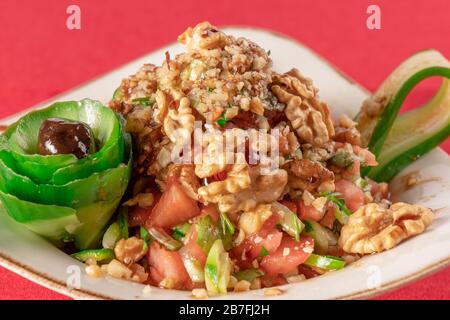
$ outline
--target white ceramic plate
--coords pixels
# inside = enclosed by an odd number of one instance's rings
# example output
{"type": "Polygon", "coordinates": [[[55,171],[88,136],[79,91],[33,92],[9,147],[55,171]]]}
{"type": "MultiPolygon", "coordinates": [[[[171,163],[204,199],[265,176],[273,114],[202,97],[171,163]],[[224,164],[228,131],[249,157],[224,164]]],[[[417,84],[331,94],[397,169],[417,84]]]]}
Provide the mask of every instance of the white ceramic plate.
{"type": "MultiPolygon", "coordinates": [[[[270,299],[319,299],[360,298],[369,296],[405,283],[443,267],[450,262],[450,159],[442,150],[436,149],[407,168],[392,183],[392,189],[395,199],[413,203],[419,203],[436,210],[437,218],[427,232],[403,243],[391,250],[380,254],[365,257],[356,263],[342,270],[299,283],[283,286],[285,294],[270,299]],[[403,176],[413,171],[419,172],[422,181],[413,188],[405,191],[403,176]]],[[[8,216],[1,216],[0,221],[0,264],[9,269],[35,282],[69,296],[76,298],[153,299],[162,299],[166,300],[191,298],[190,292],[167,290],[153,288],[149,294],[143,295],[143,285],[133,283],[107,277],[99,279],[90,278],[85,274],[83,265],[57,249],[43,239],[10,220],[8,216]],[[76,273],[80,270],[80,289],[71,289],[65,284],[71,281],[76,273]]],[[[312,78],[320,91],[321,97],[331,105],[334,116],[341,113],[355,114],[369,93],[308,49],[288,38],[263,30],[230,27],[225,30],[233,35],[246,37],[254,41],[267,50],[271,50],[275,70],[286,71],[293,67],[297,67],[306,75],[312,78]]],[[[123,78],[136,72],[141,65],[148,62],[159,64],[164,60],[164,52],[168,51],[172,54],[180,52],[183,48],[177,44],[173,44],[136,60],[72,91],[56,97],[35,107],[41,107],[57,100],[77,100],[87,97],[107,102],[115,89],[123,78]]],[[[266,299],[262,290],[217,297],[217,299],[266,299]]],[[[16,115],[0,122],[8,124],[17,119],[21,115],[16,115]]]]}

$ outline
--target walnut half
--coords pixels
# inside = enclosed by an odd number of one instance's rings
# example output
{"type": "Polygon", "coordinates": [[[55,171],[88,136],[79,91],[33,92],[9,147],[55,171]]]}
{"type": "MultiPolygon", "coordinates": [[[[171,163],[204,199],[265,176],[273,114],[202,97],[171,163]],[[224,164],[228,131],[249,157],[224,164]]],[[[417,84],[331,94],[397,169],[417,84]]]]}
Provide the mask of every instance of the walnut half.
{"type": "Polygon", "coordinates": [[[271,90],[281,103],[285,103],[286,107],[284,111],[292,126],[295,130],[299,139],[303,142],[309,143],[315,146],[320,147],[334,136],[334,128],[329,109],[326,103],[319,100],[317,94],[317,90],[313,85],[311,80],[303,77],[297,69],[293,69],[284,74],[274,74],[271,90]]]}
{"type": "Polygon", "coordinates": [[[347,224],[342,227],[338,244],[344,251],[349,253],[368,254],[384,251],[392,248],[404,240],[415,235],[422,233],[432,222],[434,218],[433,212],[429,209],[419,205],[413,205],[400,202],[394,204],[388,209],[381,207],[379,204],[373,203],[368,204],[358,209],[355,213],[351,215],[347,224]]]}

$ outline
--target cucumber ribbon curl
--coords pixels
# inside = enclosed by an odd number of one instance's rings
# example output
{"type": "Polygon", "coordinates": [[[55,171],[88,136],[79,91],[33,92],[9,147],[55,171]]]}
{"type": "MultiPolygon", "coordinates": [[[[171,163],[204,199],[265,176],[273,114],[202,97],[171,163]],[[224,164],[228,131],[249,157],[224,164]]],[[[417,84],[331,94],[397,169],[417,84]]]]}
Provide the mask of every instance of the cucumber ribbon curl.
{"type": "Polygon", "coordinates": [[[362,173],[374,180],[388,182],[399,172],[408,165],[444,141],[450,134],[450,63],[443,55],[434,50],[425,50],[417,53],[399,65],[381,85],[371,98],[365,101],[361,111],[356,118],[358,128],[361,133],[362,146],[367,147],[377,158],[378,166],[363,169],[362,173]],[[433,98],[425,104],[418,108],[401,115],[399,113],[401,106],[413,88],[422,81],[433,76],[443,77],[440,88],[433,98]]]}

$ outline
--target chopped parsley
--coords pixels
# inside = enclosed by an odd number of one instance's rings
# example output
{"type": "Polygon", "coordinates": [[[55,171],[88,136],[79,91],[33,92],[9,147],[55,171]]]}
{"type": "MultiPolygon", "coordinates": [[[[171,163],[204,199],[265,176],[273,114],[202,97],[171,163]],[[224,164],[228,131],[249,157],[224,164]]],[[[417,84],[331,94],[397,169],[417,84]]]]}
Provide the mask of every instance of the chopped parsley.
{"type": "Polygon", "coordinates": [[[211,87],[207,87],[207,91],[209,92],[213,92],[214,90],[215,89],[211,87]]]}
{"type": "Polygon", "coordinates": [[[271,50],[268,50],[267,53],[268,56],[272,55],[271,54],[271,50]]]}
{"type": "Polygon", "coordinates": [[[225,128],[226,124],[228,123],[229,119],[226,118],[224,112],[221,116],[216,122],[221,128],[225,128]]]}
{"type": "Polygon", "coordinates": [[[259,254],[259,257],[264,257],[268,255],[269,253],[267,249],[263,246],[259,254]]]}
{"type": "Polygon", "coordinates": [[[340,193],[333,192],[335,193],[329,192],[325,192],[327,193],[323,193],[320,195],[326,197],[329,201],[333,202],[339,209],[339,210],[345,214],[345,215],[350,216],[352,213],[347,207],[345,203],[344,199],[340,198],[337,197],[341,195],[340,193]]]}

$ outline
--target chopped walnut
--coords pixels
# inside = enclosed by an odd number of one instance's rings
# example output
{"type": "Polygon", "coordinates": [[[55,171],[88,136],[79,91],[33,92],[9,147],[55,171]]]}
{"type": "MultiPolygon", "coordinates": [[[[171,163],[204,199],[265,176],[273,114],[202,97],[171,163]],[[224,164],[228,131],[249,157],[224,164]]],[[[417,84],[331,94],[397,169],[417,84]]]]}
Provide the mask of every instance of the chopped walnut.
{"type": "Polygon", "coordinates": [[[278,288],[269,288],[264,291],[265,296],[276,296],[281,295],[285,292],[282,289],[278,288]]]}
{"type": "Polygon", "coordinates": [[[272,214],[272,206],[269,204],[260,204],[254,209],[250,211],[244,211],[241,215],[239,219],[239,226],[240,230],[242,230],[248,235],[258,232],[264,223],[272,214]]]}
{"type": "Polygon", "coordinates": [[[222,32],[218,30],[214,27],[208,22],[202,22],[195,26],[194,28],[190,27],[183,33],[178,37],[178,41],[183,44],[184,44],[191,50],[211,49],[224,47],[228,41],[227,36],[222,32]]]}
{"type": "Polygon", "coordinates": [[[156,122],[160,124],[163,124],[165,118],[169,110],[169,105],[170,105],[172,101],[172,97],[168,94],[161,90],[158,90],[155,95],[155,101],[156,99],[155,107],[156,105],[155,110],[153,114],[153,117],[156,122]]]}
{"type": "Polygon", "coordinates": [[[431,210],[419,205],[413,205],[399,202],[394,204],[388,209],[384,208],[378,204],[372,203],[366,205],[360,208],[350,216],[347,224],[342,227],[340,237],[338,242],[345,252],[363,254],[369,254],[384,251],[392,248],[402,241],[408,238],[421,233],[432,223],[434,216],[431,210]]]}
{"type": "Polygon", "coordinates": [[[153,204],[154,200],[154,197],[152,193],[139,193],[124,203],[122,204],[125,206],[133,206],[138,205],[141,207],[149,207],[153,204]]]}
{"type": "Polygon", "coordinates": [[[144,248],[144,240],[133,236],[127,239],[122,239],[118,241],[114,249],[115,255],[118,260],[128,265],[129,265],[142,259],[146,252],[144,248]]]}
{"type": "Polygon", "coordinates": [[[102,271],[106,272],[109,275],[116,278],[120,278],[137,282],[142,283],[146,281],[149,275],[145,271],[144,267],[138,264],[134,263],[129,266],[127,266],[121,262],[115,259],[114,259],[107,265],[102,266],[102,271]]]}
{"type": "Polygon", "coordinates": [[[339,118],[339,122],[337,127],[335,129],[335,133],[334,140],[338,142],[347,143],[351,143],[349,144],[354,145],[361,146],[361,140],[360,133],[356,127],[356,123],[352,120],[346,115],[341,115],[339,118]]]}
{"type": "Polygon", "coordinates": [[[289,181],[288,183],[291,188],[297,189],[306,190],[310,192],[316,191],[318,187],[327,182],[334,182],[334,174],[329,170],[321,164],[317,162],[305,159],[295,159],[288,163],[286,169],[291,173],[293,173],[289,175],[289,181]]]}
{"type": "Polygon", "coordinates": [[[192,111],[190,107],[190,103],[188,98],[184,97],[180,100],[178,109],[169,109],[167,115],[164,119],[163,123],[164,123],[163,127],[166,134],[173,143],[180,145],[182,145],[188,141],[189,141],[194,128],[195,117],[193,116],[192,111]]]}
{"type": "Polygon", "coordinates": [[[316,146],[321,146],[328,141],[334,134],[334,129],[329,109],[327,105],[319,100],[317,96],[317,89],[314,88],[311,80],[304,78],[297,69],[293,69],[287,73],[282,75],[276,74],[273,77],[273,84],[271,89],[279,101],[286,104],[285,113],[295,131],[302,142],[310,143],[316,146]]]}
{"type": "Polygon", "coordinates": [[[195,200],[198,200],[198,196],[197,192],[200,187],[200,182],[199,178],[195,175],[195,166],[187,164],[171,164],[168,168],[167,175],[166,173],[165,182],[169,177],[173,176],[177,177],[181,184],[184,188],[188,196],[195,200]]]}
{"type": "Polygon", "coordinates": [[[249,281],[245,280],[240,280],[242,281],[238,281],[234,287],[234,292],[242,292],[249,291],[250,289],[251,283],[249,281]]]}
{"type": "Polygon", "coordinates": [[[282,194],[286,185],[288,177],[286,171],[282,169],[276,169],[270,174],[261,174],[261,165],[249,167],[246,163],[242,163],[233,164],[231,171],[229,171],[226,179],[222,181],[217,181],[210,184],[199,189],[199,196],[203,201],[208,202],[217,203],[220,211],[227,212],[248,211],[254,209],[259,203],[270,203],[277,200],[282,194]]]}

